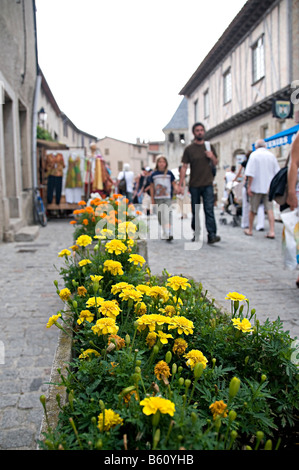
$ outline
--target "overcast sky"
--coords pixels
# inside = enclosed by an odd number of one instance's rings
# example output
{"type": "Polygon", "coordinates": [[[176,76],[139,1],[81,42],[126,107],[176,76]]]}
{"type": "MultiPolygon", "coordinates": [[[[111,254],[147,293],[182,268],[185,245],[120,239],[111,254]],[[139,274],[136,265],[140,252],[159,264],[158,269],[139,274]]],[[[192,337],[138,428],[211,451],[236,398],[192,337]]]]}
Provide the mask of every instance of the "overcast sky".
{"type": "Polygon", "coordinates": [[[247,1],[244,0],[78,0],[36,0],[38,51],[39,64],[60,108],[78,128],[99,138],[107,136],[134,143],[137,137],[145,141],[164,140],[163,128],[167,125],[183,98],[179,93],[183,87],[230,23],[247,1]]]}

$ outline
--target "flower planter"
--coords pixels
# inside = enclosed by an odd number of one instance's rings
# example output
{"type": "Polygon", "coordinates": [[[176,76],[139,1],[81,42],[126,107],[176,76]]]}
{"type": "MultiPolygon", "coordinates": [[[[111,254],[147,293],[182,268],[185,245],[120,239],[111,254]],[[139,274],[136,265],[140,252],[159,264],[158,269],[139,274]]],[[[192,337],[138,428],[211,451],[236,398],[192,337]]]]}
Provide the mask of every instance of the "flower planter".
{"type": "MultiPolygon", "coordinates": [[[[48,428],[55,429],[58,423],[58,418],[60,410],[56,396],[59,395],[61,407],[67,403],[67,393],[65,387],[56,385],[55,384],[61,382],[61,374],[66,377],[67,371],[67,367],[72,358],[72,331],[70,328],[66,328],[66,332],[59,330],[58,342],[53,361],[51,371],[49,385],[46,398],[47,417],[44,412],[41,425],[39,441],[43,441],[44,437],[43,433],[47,431],[48,428]]],[[[146,240],[137,240],[137,253],[142,256],[148,263],[148,253],[146,240]]]]}

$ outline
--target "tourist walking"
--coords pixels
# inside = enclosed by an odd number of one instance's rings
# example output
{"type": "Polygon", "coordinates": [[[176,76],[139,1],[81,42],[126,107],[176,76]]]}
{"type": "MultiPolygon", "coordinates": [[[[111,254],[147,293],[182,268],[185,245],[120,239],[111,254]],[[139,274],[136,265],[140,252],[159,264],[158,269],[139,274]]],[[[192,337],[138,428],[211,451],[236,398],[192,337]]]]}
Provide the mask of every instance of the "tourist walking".
{"type": "Polygon", "coordinates": [[[214,147],[205,141],[205,129],[203,124],[198,122],[193,125],[192,130],[194,137],[194,141],[185,148],[182,159],[182,166],[179,186],[179,190],[182,194],[184,190],[184,181],[188,165],[190,165],[190,170],[189,189],[191,197],[192,219],[191,226],[194,233],[192,241],[198,241],[200,229],[199,218],[199,206],[202,200],[205,216],[205,222],[208,235],[208,243],[212,244],[220,241],[220,237],[217,234],[217,229],[214,211],[214,194],[213,187],[214,171],[218,162],[217,155],[214,147]]]}
{"type": "Polygon", "coordinates": [[[266,237],[271,239],[275,239],[274,222],[273,203],[269,201],[268,194],[269,188],[271,181],[275,175],[280,169],[279,165],[275,156],[266,148],[265,140],[259,139],[255,145],[256,150],[251,153],[246,167],[245,174],[248,179],[248,184],[247,191],[249,198],[250,205],[249,218],[249,227],[243,231],[247,236],[252,236],[253,224],[255,216],[257,213],[259,206],[262,202],[268,215],[269,225],[269,231],[266,237]]]}
{"type": "Polygon", "coordinates": [[[173,238],[173,222],[171,205],[173,193],[176,188],[175,178],[172,172],[168,168],[168,161],[164,155],[159,155],[156,160],[156,166],[150,177],[150,184],[151,202],[156,205],[159,225],[162,227],[162,238],[170,242],[173,238]]]}

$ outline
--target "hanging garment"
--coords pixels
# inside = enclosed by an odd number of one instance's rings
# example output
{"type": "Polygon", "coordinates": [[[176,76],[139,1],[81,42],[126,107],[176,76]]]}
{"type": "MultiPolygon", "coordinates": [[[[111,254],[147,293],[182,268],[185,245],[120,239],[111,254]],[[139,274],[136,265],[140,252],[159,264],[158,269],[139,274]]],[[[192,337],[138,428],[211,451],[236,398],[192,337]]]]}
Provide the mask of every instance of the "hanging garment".
{"type": "Polygon", "coordinates": [[[80,166],[81,162],[80,157],[74,158],[71,155],[68,160],[68,166],[65,185],[65,197],[67,203],[78,203],[82,198],[82,186],[83,186],[80,166]]]}
{"type": "Polygon", "coordinates": [[[47,188],[47,203],[50,204],[52,203],[54,193],[55,191],[55,196],[56,204],[59,205],[60,203],[62,188],[62,176],[59,176],[49,175],[48,179],[47,188]]]}
{"type": "Polygon", "coordinates": [[[65,164],[63,156],[61,153],[51,153],[46,155],[46,173],[47,177],[52,176],[62,177],[63,175],[63,169],[65,168],[65,164]]]}
{"type": "Polygon", "coordinates": [[[102,191],[104,189],[103,184],[103,161],[100,157],[96,157],[95,166],[95,171],[93,183],[92,187],[93,191],[94,192],[98,191],[102,191]]]}

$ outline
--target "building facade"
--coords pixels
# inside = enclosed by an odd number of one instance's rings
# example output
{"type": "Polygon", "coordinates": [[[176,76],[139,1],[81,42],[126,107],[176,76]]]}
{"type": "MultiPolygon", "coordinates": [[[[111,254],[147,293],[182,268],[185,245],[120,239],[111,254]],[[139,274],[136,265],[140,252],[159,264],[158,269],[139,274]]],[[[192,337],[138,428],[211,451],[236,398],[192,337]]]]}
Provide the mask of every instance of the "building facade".
{"type": "MultiPolygon", "coordinates": [[[[188,101],[189,136],[194,122],[199,121],[205,125],[207,138],[216,147],[219,158],[219,167],[217,173],[218,188],[222,191],[225,169],[234,164],[238,164],[245,154],[252,149],[252,144],[259,138],[266,138],[283,130],[294,126],[299,120],[298,92],[299,86],[299,0],[249,0],[230,24],[221,37],[180,92],[188,101]],[[291,102],[295,110],[291,119],[273,117],[272,106],[274,99],[291,102]]],[[[290,146],[286,145],[273,150],[281,165],[285,162],[290,146]]]]}
{"type": "Polygon", "coordinates": [[[24,0],[20,2],[5,0],[1,0],[0,19],[0,155],[0,241],[12,241],[16,231],[32,219],[32,193],[24,190],[33,186],[33,167],[32,156],[34,144],[34,117],[36,112],[35,108],[38,82],[38,72],[35,18],[35,2],[31,0],[24,0]]]}
{"type": "Polygon", "coordinates": [[[165,135],[165,155],[168,161],[169,167],[170,169],[174,169],[179,167],[185,146],[190,142],[190,138],[188,126],[188,100],[185,96],[181,102],[176,111],[167,125],[163,128],[163,132],[165,135]]]}
{"type": "Polygon", "coordinates": [[[137,139],[136,143],[131,143],[105,136],[107,137],[99,139],[97,143],[100,153],[110,168],[111,172],[112,178],[117,178],[119,172],[123,170],[123,166],[126,162],[130,165],[130,169],[134,172],[135,176],[139,175],[142,167],[146,167],[148,164],[148,144],[142,143],[137,139]]]}

